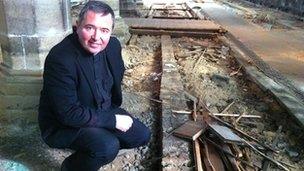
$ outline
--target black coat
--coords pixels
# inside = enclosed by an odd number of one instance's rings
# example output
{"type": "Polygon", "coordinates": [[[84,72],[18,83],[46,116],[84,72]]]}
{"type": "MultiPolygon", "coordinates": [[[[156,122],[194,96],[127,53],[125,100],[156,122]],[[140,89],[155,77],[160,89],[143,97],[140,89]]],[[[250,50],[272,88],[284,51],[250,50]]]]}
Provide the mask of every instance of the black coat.
{"type": "Polygon", "coordinates": [[[122,78],[125,70],[121,54],[121,46],[117,38],[111,37],[106,49],[99,53],[105,53],[109,68],[113,77],[112,98],[112,103],[111,110],[107,111],[101,111],[99,105],[94,78],[93,69],[89,57],[84,57],[85,50],[81,46],[75,33],[68,36],[58,44],[53,47],[46,58],[43,77],[43,87],[40,99],[38,120],[43,140],[51,147],[62,148],[67,148],[76,137],[81,127],[101,127],[109,129],[115,129],[116,123],[114,113],[124,112],[118,107],[122,104],[121,84],[122,78]]]}

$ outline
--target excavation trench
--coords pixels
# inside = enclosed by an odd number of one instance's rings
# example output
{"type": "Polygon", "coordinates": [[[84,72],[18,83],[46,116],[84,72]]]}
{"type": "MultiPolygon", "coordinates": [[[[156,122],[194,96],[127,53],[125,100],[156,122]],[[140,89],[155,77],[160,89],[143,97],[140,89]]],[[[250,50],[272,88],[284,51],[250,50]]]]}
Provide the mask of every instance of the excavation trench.
{"type": "MultiPolygon", "coordinates": [[[[193,104],[189,98],[182,95],[187,92],[198,98],[212,113],[221,113],[228,105],[233,104],[225,113],[238,115],[243,114],[260,116],[262,118],[242,118],[236,123],[236,117],[218,116],[223,120],[230,123],[235,123],[237,127],[264,144],[273,145],[280,153],[272,158],[293,165],[290,170],[303,170],[304,161],[303,134],[302,130],[289,115],[287,111],[283,109],[270,93],[264,92],[253,82],[249,78],[231,52],[231,48],[225,45],[217,38],[210,39],[183,37],[169,38],[172,46],[171,56],[174,61],[170,61],[165,66],[163,52],[167,50],[167,46],[163,46],[162,38],[158,36],[141,36],[133,35],[129,42],[123,49],[122,54],[124,59],[126,70],[123,82],[123,107],[135,117],[144,122],[152,131],[151,140],[147,146],[120,152],[117,158],[110,164],[103,166],[101,170],[187,170],[195,168],[191,141],[175,137],[172,132],[186,121],[191,119],[191,115],[182,112],[177,115],[176,111],[193,111],[193,104]],[[167,78],[169,72],[164,73],[164,66],[172,69],[180,75],[176,82],[167,78]],[[164,85],[166,78],[171,84],[164,85]],[[174,87],[180,83],[181,87],[174,87]]],[[[33,134],[26,136],[5,137],[0,139],[1,159],[10,159],[25,164],[31,170],[59,170],[61,163],[72,151],[50,148],[41,140],[37,126],[24,123],[31,129],[35,130],[33,134]]],[[[141,10],[145,17],[164,18],[199,18],[186,12],[182,4],[176,11],[160,10],[141,10]]],[[[262,166],[262,157],[245,148],[247,156],[255,165],[262,166]]],[[[279,170],[277,166],[271,165],[269,170],[279,170]]],[[[76,14],[79,9],[72,13],[75,19],[76,14]]],[[[13,133],[17,128],[10,129],[13,133]]],[[[171,7],[165,4],[166,9],[171,7]]],[[[10,168],[16,166],[11,164],[10,168]]]]}
{"type": "MultiPolygon", "coordinates": [[[[174,93],[181,94],[188,92],[203,102],[212,113],[221,113],[229,104],[234,103],[225,113],[228,114],[239,114],[254,115],[261,118],[241,118],[236,124],[237,128],[244,131],[264,144],[271,145],[277,136],[278,141],[274,147],[281,153],[273,157],[276,159],[291,164],[297,168],[301,168],[303,161],[303,157],[301,154],[301,136],[296,136],[299,129],[296,125],[291,126],[284,121],[294,122],[280,106],[272,96],[266,92],[263,92],[255,83],[251,81],[230,52],[230,47],[225,46],[218,38],[207,39],[184,37],[171,38],[174,58],[177,65],[177,70],[181,77],[179,81],[182,83],[182,89],[166,85],[163,81],[165,76],[162,62],[163,48],[160,36],[141,36],[133,35],[128,44],[123,50],[123,54],[126,67],[126,72],[123,83],[124,99],[123,106],[150,127],[152,134],[151,140],[147,147],[142,147],[121,155],[111,164],[103,168],[106,170],[116,169],[129,170],[165,170],[176,169],[178,170],[193,169],[195,166],[192,149],[192,143],[185,139],[175,138],[172,132],[184,122],[191,119],[190,114],[177,114],[173,111],[189,111],[193,110],[191,100],[185,96],[182,98],[174,93]],[[160,98],[162,89],[166,89],[166,91],[174,95],[169,98],[174,101],[182,101],[189,105],[186,107],[180,104],[170,104],[165,100],[160,98]],[[170,116],[171,127],[166,128],[166,117],[170,116]],[[281,124],[283,128],[281,132],[277,133],[278,128],[281,124]],[[178,148],[173,145],[178,144],[178,148]],[[172,141],[170,137],[174,137],[172,141]]],[[[260,168],[262,165],[263,158],[252,151],[246,149],[251,161],[260,168]]],[[[236,117],[219,116],[220,118],[230,123],[236,122],[236,117]]],[[[273,170],[278,168],[276,166],[270,165],[273,170]]]]}
{"type": "MultiPolygon", "coordinates": [[[[185,91],[200,99],[212,113],[219,113],[234,101],[234,103],[226,113],[231,114],[240,114],[257,115],[262,119],[250,118],[242,118],[237,122],[237,127],[256,139],[265,144],[271,145],[276,137],[279,137],[275,147],[280,153],[274,156],[275,159],[291,164],[298,169],[292,168],[290,170],[300,170],[303,165],[303,134],[301,130],[270,94],[262,91],[256,84],[251,81],[232,55],[230,47],[225,46],[218,38],[211,39],[193,38],[187,37],[171,38],[172,44],[172,57],[177,65],[175,70],[180,76],[181,88],[176,89],[172,88],[179,82],[169,82],[171,86],[163,85],[168,73],[163,71],[163,66],[170,67],[172,63],[168,65],[163,64],[163,51],[167,49],[162,45],[160,36],[137,36],[133,35],[128,45],[123,48],[123,54],[126,70],[123,82],[123,107],[146,124],[152,131],[151,140],[147,146],[121,152],[113,162],[105,166],[100,170],[181,170],[194,169],[195,165],[193,158],[192,145],[191,141],[175,137],[172,132],[185,121],[192,118],[187,114],[177,114],[171,110],[179,110],[192,111],[191,99],[179,96],[185,91]],[[164,88],[168,92],[168,99],[161,99],[164,88]],[[181,102],[176,104],[166,103],[169,98],[173,102],[181,102]],[[283,125],[281,133],[276,133],[280,125],[283,125]],[[164,127],[168,122],[172,123],[172,127],[164,127]],[[185,108],[182,103],[189,104],[185,108]]],[[[49,148],[41,141],[38,130],[33,135],[21,137],[8,137],[0,139],[0,148],[3,158],[12,159],[22,162],[32,170],[40,170],[49,169],[58,170],[63,159],[72,153],[69,151],[49,148]]],[[[261,166],[262,157],[247,149],[251,161],[261,166]]],[[[236,119],[232,117],[219,117],[228,122],[233,123],[236,119]]],[[[271,170],[278,170],[277,166],[271,165],[271,170]]]]}

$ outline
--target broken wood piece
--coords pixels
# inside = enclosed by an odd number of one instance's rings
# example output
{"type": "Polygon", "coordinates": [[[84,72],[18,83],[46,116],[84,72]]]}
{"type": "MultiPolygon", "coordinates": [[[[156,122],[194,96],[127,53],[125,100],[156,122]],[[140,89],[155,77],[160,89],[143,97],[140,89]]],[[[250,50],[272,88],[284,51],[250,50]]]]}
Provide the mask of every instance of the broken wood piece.
{"type": "Polygon", "coordinates": [[[282,162],[282,164],[295,169],[298,170],[299,170],[299,168],[295,166],[283,161],[279,161],[281,164],[282,162]]]}
{"type": "MultiPolygon", "coordinates": [[[[202,138],[207,141],[217,148],[219,150],[232,157],[237,158],[237,156],[232,153],[227,151],[223,149],[222,148],[222,147],[208,138],[206,137],[202,138]]],[[[201,137],[200,139],[202,141],[203,141],[201,137]]]]}
{"type": "Polygon", "coordinates": [[[148,12],[145,17],[145,18],[152,17],[152,15],[154,11],[153,7],[151,5],[150,8],[148,12]]]}
{"type": "Polygon", "coordinates": [[[197,139],[193,141],[193,146],[194,150],[193,150],[195,157],[194,155],[195,163],[195,167],[196,171],[203,171],[202,159],[201,154],[200,145],[198,140],[197,139]]]}
{"type": "Polygon", "coordinates": [[[237,71],[234,71],[229,74],[229,76],[233,76],[237,74],[238,74],[242,67],[241,65],[237,71]]]}
{"type": "Polygon", "coordinates": [[[219,125],[217,124],[208,124],[209,128],[211,128],[212,132],[213,132],[224,142],[231,143],[235,143],[242,144],[243,142],[241,138],[237,135],[230,129],[228,127],[219,125]]]}
{"type": "Polygon", "coordinates": [[[203,158],[204,165],[207,171],[215,171],[215,169],[212,163],[211,163],[208,151],[208,147],[205,141],[204,141],[200,139],[199,139],[201,142],[203,146],[203,148],[201,148],[201,150],[203,158]]]}
{"type": "Polygon", "coordinates": [[[137,42],[138,35],[134,34],[132,34],[131,38],[129,40],[128,45],[135,45],[137,42]]]}
{"type": "Polygon", "coordinates": [[[209,113],[209,116],[219,122],[223,124],[229,128],[234,130],[243,136],[251,140],[256,142],[257,143],[261,146],[276,153],[277,155],[278,153],[278,151],[271,147],[258,141],[257,139],[249,135],[241,130],[240,130],[229,123],[228,123],[217,117],[213,115],[211,114],[213,113],[209,113]]]}
{"type": "Polygon", "coordinates": [[[191,114],[192,112],[191,111],[179,110],[172,110],[171,109],[172,113],[181,114],[191,114]]]}
{"type": "Polygon", "coordinates": [[[227,151],[223,150],[223,148],[208,138],[204,137],[204,139],[211,143],[215,147],[219,150],[225,153],[225,154],[235,158],[246,165],[247,166],[253,170],[256,168],[261,169],[261,168],[255,165],[253,165],[250,163],[240,158],[239,158],[235,155],[227,151]]]}
{"type": "Polygon", "coordinates": [[[171,17],[173,16],[166,16],[159,15],[151,17],[154,19],[188,19],[189,20],[194,19],[198,19],[198,17],[194,17],[182,16],[177,16],[171,17]]]}
{"type": "Polygon", "coordinates": [[[230,144],[231,149],[234,154],[235,154],[237,158],[239,158],[243,157],[243,154],[239,147],[235,144],[230,144]]]}
{"type": "Polygon", "coordinates": [[[236,101],[233,101],[221,112],[222,114],[227,112],[230,108],[235,102],[236,101]]]}
{"type": "Polygon", "coordinates": [[[284,166],[279,162],[266,155],[257,149],[255,147],[245,140],[243,140],[245,144],[246,144],[255,152],[263,157],[267,159],[281,168],[286,171],[289,171],[289,169],[284,166]]]}
{"type": "MultiPolygon", "coordinates": [[[[147,99],[154,102],[164,105],[165,105],[172,108],[179,108],[179,106],[175,106],[170,103],[165,101],[159,100],[152,98],[147,97],[138,93],[132,92],[128,92],[130,93],[143,98],[146,99],[147,99]]],[[[128,87],[127,84],[126,86],[128,87]]]]}
{"type": "Polygon", "coordinates": [[[204,141],[204,140],[200,138],[199,140],[201,141],[204,146],[205,147],[201,150],[203,151],[202,153],[204,157],[203,160],[207,171],[216,171],[225,170],[225,166],[218,151],[216,149],[210,142],[204,141]]]}
{"type": "MultiPolygon", "coordinates": [[[[213,113],[213,115],[217,116],[232,117],[239,117],[240,115],[241,114],[236,114],[222,113],[213,113]]],[[[257,115],[242,115],[243,118],[260,118],[258,119],[263,118],[261,116],[257,115]]]]}
{"type": "MultiPolygon", "coordinates": [[[[276,132],[276,135],[273,141],[271,146],[274,147],[277,145],[279,138],[279,134],[280,134],[282,130],[282,126],[281,124],[276,132]]],[[[270,162],[269,160],[264,159],[262,163],[263,163],[262,170],[265,171],[269,170],[270,162]]],[[[298,169],[298,168],[288,163],[282,162],[284,161],[278,161],[281,163],[292,168],[297,169],[298,169]]],[[[268,152],[265,154],[271,157],[273,157],[272,153],[270,152],[268,152]]]]}
{"type": "Polygon", "coordinates": [[[201,122],[189,121],[188,121],[173,131],[173,134],[180,137],[189,139],[194,140],[195,140],[205,131],[206,127],[206,125],[201,122]]]}
{"type": "MultiPolygon", "coordinates": [[[[271,146],[274,148],[275,148],[278,142],[280,133],[281,133],[282,129],[282,125],[281,124],[276,132],[276,135],[273,141],[271,146]]],[[[265,171],[269,170],[270,162],[269,160],[264,159],[262,163],[263,163],[262,166],[262,170],[265,171]]],[[[270,152],[265,153],[271,157],[273,157],[273,154],[270,152]]]]}
{"type": "MultiPolygon", "coordinates": [[[[232,165],[230,166],[234,169],[230,169],[236,171],[241,171],[241,170],[238,166],[236,159],[233,157],[226,155],[227,159],[228,159],[230,164],[232,165]]],[[[223,151],[224,150],[228,152],[232,153],[231,149],[230,148],[227,144],[222,144],[223,151]]]]}
{"type": "Polygon", "coordinates": [[[197,60],[196,63],[194,63],[193,69],[194,71],[201,62],[203,58],[205,53],[207,50],[207,48],[205,48],[203,52],[199,55],[197,60]]]}
{"type": "Polygon", "coordinates": [[[245,113],[241,113],[234,122],[233,125],[236,125],[243,116],[244,114],[245,116],[245,113]]]}
{"type": "Polygon", "coordinates": [[[130,48],[133,48],[137,50],[139,53],[141,51],[140,48],[133,44],[130,44],[126,47],[130,48]]]}
{"type": "Polygon", "coordinates": [[[193,120],[196,121],[197,115],[197,107],[198,99],[197,98],[186,91],[183,91],[183,92],[185,95],[186,96],[191,100],[193,101],[193,114],[192,112],[193,116],[193,120]]]}
{"type": "MultiPolygon", "coordinates": [[[[227,169],[228,170],[241,171],[239,167],[238,166],[237,162],[234,157],[229,156],[222,152],[221,151],[221,155],[223,162],[224,162],[227,169]]],[[[230,148],[226,143],[222,143],[221,146],[224,150],[229,151],[231,154],[231,150],[230,148]]]]}

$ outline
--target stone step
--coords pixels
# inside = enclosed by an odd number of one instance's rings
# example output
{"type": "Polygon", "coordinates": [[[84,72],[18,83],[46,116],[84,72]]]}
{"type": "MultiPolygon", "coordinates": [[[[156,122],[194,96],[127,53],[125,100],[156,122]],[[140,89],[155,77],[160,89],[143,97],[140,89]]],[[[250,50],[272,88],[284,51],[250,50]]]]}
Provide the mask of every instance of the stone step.
{"type": "Polygon", "coordinates": [[[38,109],[0,109],[0,116],[1,126],[5,125],[6,124],[12,124],[16,122],[18,120],[24,122],[33,122],[37,123],[38,113],[38,109]],[[6,122],[3,122],[4,121],[6,122]]]}
{"type": "Polygon", "coordinates": [[[37,96],[28,95],[24,96],[20,95],[6,95],[0,94],[0,109],[34,109],[38,107],[39,102],[39,98],[38,94],[37,96]]]}

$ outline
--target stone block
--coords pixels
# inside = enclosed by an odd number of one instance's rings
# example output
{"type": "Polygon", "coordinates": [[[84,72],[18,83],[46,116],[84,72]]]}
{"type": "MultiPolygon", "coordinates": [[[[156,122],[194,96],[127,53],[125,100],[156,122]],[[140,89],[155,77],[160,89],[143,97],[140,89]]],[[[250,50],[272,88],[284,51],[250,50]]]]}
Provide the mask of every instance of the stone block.
{"type": "Polygon", "coordinates": [[[39,42],[38,37],[25,36],[23,37],[22,38],[24,50],[26,56],[30,56],[28,55],[30,54],[37,53],[35,54],[39,53],[39,44],[38,44],[39,42]]]}
{"type": "Polygon", "coordinates": [[[7,28],[5,15],[4,4],[2,3],[0,3],[0,35],[1,37],[1,33],[5,33],[3,34],[7,33],[7,28]]]}
{"type": "Polygon", "coordinates": [[[4,10],[6,18],[5,19],[6,24],[7,28],[7,32],[8,34],[19,35],[25,34],[27,35],[31,35],[35,34],[35,12],[33,7],[34,5],[32,0],[24,0],[22,1],[2,1],[4,5],[4,10]]]}
{"type": "Polygon", "coordinates": [[[114,11],[120,10],[119,9],[119,1],[115,0],[101,0],[104,2],[108,4],[113,10],[114,11]]]}
{"type": "Polygon", "coordinates": [[[47,36],[38,37],[39,50],[40,54],[41,52],[46,53],[46,52],[48,53],[51,48],[62,40],[63,40],[64,37],[69,34],[72,33],[72,30],[67,30],[69,31],[62,32],[61,34],[49,33],[49,35],[47,36]]]}
{"type": "Polygon", "coordinates": [[[13,56],[15,55],[22,54],[23,50],[23,40],[21,36],[9,36],[7,35],[6,37],[2,37],[0,40],[1,40],[0,44],[1,42],[2,51],[8,51],[6,52],[11,53],[9,54],[13,56]]]}
{"type": "Polygon", "coordinates": [[[38,109],[4,109],[0,109],[0,121],[5,122],[5,124],[8,124],[16,122],[17,120],[21,121],[30,122],[37,122],[38,114],[38,109]]]}
{"type": "Polygon", "coordinates": [[[39,101],[39,96],[32,96],[26,95],[28,96],[12,95],[4,95],[0,94],[0,108],[5,109],[33,109],[38,107],[39,101]]]}
{"type": "Polygon", "coordinates": [[[35,96],[41,94],[39,93],[42,87],[42,72],[33,72],[26,70],[13,70],[6,67],[2,65],[0,65],[0,94],[3,95],[23,96],[28,95],[33,95],[35,96]]]}
{"type": "Polygon", "coordinates": [[[0,47],[0,63],[3,63],[3,58],[1,44],[0,47]]]}
{"type": "Polygon", "coordinates": [[[24,55],[23,50],[23,43],[22,37],[15,36],[11,37],[6,37],[2,35],[0,41],[2,52],[3,63],[11,68],[17,69],[21,69],[25,67],[24,55]]]}
{"type": "Polygon", "coordinates": [[[42,84],[32,83],[7,83],[2,80],[4,79],[0,79],[0,85],[1,83],[0,90],[0,94],[7,95],[18,95],[23,96],[32,95],[39,96],[42,88],[42,84]]]}
{"type": "Polygon", "coordinates": [[[25,67],[25,65],[24,56],[20,54],[16,54],[15,56],[8,56],[6,52],[4,52],[3,55],[4,64],[10,68],[12,69],[19,70],[24,69],[25,67]]]}
{"type": "Polygon", "coordinates": [[[0,123],[1,121],[0,130],[0,137],[13,136],[13,137],[24,136],[22,137],[32,134],[38,130],[37,117],[38,119],[38,110],[6,110],[0,109],[0,123]]]}
{"type": "Polygon", "coordinates": [[[65,36],[73,30],[71,30],[70,7],[69,0],[59,0],[53,1],[41,0],[39,1],[25,0],[23,1],[5,1],[0,4],[0,13],[2,14],[0,17],[0,42],[3,54],[3,63],[12,69],[19,70],[27,69],[28,70],[41,70],[43,67],[45,57],[50,48],[60,41],[65,36]]]}
{"type": "Polygon", "coordinates": [[[43,63],[42,63],[40,58],[39,57],[39,53],[29,53],[31,54],[27,54],[26,58],[25,56],[26,65],[26,69],[34,70],[38,70],[43,69],[43,63]]]}
{"type": "Polygon", "coordinates": [[[64,2],[67,0],[59,1],[57,0],[56,2],[52,1],[44,0],[38,0],[40,1],[35,1],[35,15],[36,21],[35,25],[36,27],[36,31],[38,35],[47,35],[52,32],[55,33],[59,33],[65,30],[64,25],[65,20],[70,20],[70,15],[64,15],[64,13],[68,13],[70,11],[64,11],[61,6],[68,3],[64,2]]]}
{"type": "Polygon", "coordinates": [[[128,30],[128,27],[125,22],[122,18],[116,18],[115,21],[115,25],[113,33],[113,35],[117,36],[117,37],[120,41],[123,45],[124,44],[130,39],[131,35],[128,30]]]}

